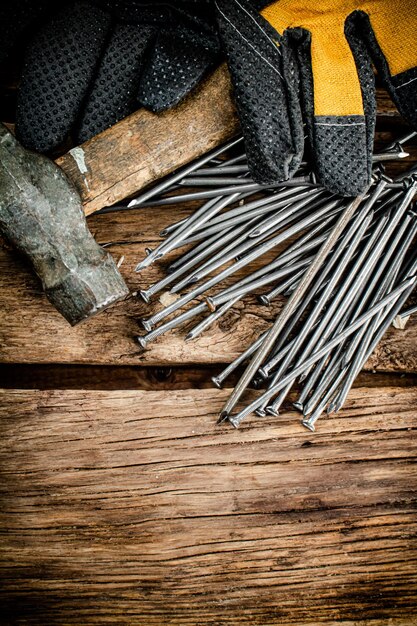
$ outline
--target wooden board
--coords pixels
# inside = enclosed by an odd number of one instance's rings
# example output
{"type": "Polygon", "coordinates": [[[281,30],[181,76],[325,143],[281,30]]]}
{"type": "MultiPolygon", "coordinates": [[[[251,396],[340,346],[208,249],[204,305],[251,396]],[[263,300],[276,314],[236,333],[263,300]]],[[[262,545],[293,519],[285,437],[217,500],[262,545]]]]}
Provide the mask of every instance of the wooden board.
{"type": "Polygon", "coordinates": [[[340,417],[324,418],[314,436],[300,426],[296,413],[287,411],[277,419],[252,419],[238,430],[214,422],[227,391],[209,390],[157,392],[135,391],[111,392],[0,390],[1,543],[0,548],[2,624],[121,624],[288,625],[411,626],[417,623],[416,481],[417,477],[417,388],[356,389],[340,417]]]}
{"type": "MultiPolygon", "coordinates": [[[[142,352],[134,337],[144,332],[138,320],[161,305],[157,297],[151,307],[143,303],[140,298],[133,297],[72,329],[44,298],[39,281],[31,273],[23,260],[4,247],[0,251],[0,363],[50,363],[120,365],[181,365],[226,363],[234,358],[266,329],[281,307],[282,299],[271,307],[260,306],[254,297],[244,299],[196,341],[184,344],[185,328],[173,331],[161,337],[151,344],[148,351],[142,352]]],[[[158,234],[164,226],[187,215],[191,209],[183,207],[162,209],[149,208],[123,213],[92,216],[89,220],[90,229],[101,244],[116,242],[108,247],[116,260],[125,257],[120,269],[133,293],[161,278],[160,265],[153,267],[140,274],[134,273],[134,267],[145,254],[145,246],[153,246],[160,240],[158,234]]],[[[380,371],[402,371],[417,372],[417,316],[414,316],[404,331],[391,329],[367,367],[380,371]]]]}

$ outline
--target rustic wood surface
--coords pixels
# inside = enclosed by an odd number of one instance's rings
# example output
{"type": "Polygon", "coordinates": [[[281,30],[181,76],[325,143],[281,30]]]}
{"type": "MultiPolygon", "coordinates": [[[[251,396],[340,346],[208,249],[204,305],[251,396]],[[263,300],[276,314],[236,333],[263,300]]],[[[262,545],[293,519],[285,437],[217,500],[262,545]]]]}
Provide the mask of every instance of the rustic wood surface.
{"type": "MultiPolygon", "coordinates": [[[[254,297],[245,298],[197,340],[184,343],[185,328],[174,330],[151,343],[148,350],[143,352],[134,337],[144,332],[138,320],[162,306],[157,296],[151,306],[144,304],[140,298],[133,296],[75,328],[70,328],[44,297],[39,281],[28,269],[24,260],[4,246],[0,250],[0,363],[53,363],[119,365],[181,365],[226,363],[235,357],[267,328],[284,302],[280,299],[271,307],[260,306],[254,297]]],[[[124,258],[120,269],[132,293],[162,277],[160,264],[150,268],[140,274],[134,273],[134,267],[145,254],[145,246],[154,247],[160,240],[158,234],[164,226],[187,215],[193,209],[182,206],[162,209],[149,208],[132,211],[90,216],[89,225],[98,242],[107,245],[116,260],[124,258]]],[[[383,371],[402,371],[417,372],[417,316],[412,316],[405,330],[391,329],[381,343],[368,365],[368,369],[383,371]]]]}
{"type": "Polygon", "coordinates": [[[1,587],[3,624],[258,624],[408,625],[417,623],[416,418],[417,392],[415,388],[356,389],[341,416],[322,419],[314,436],[301,427],[296,413],[287,411],[277,420],[251,419],[237,431],[227,426],[215,426],[215,418],[227,391],[199,390],[160,392],[134,391],[52,391],[8,390],[0,392],[1,462],[1,587]]]}
{"type": "MultiPolygon", "coordinates": [[[[30,273],[24,261],[0,242],[0,363],[47,363],[129,365],[213,364],[227,362],[234,358],[264,330],[275,317],[284,301],[278,300],[271,308],[259,306],[255,298],[246,298],[199,339],[188,344],[184,344],[185,329],[172,332],[152,343],[148,351],[142,352],[135,338],[142,330],[138,320],[161,306],[157,300],[149,307],[134,296],[74,329],[70,329],[43,296],[38,279],[30,273]]],[[[141,110],[81,146],[89,173],[81,175],[76,162],[70,152],[58,162],[76,183],[83,197],[87,213],[123,197],[155,178],[192,159],[236,132],[236,118],[230,99],[230,83],[225,67],[219,69],[179,107],[160,116],[141,110]]],[[[195,207],[178,206],[163,209],[147,208],[124,213],[90,216],[89,226],[99,243],[106,244],[116,260],[123,259],[121,271],[133,293],[161,278],[161,267],[154,267],[139,275],[133,271],[136,264],[145,254],[145,248],[154,246],[160,241],[158,233],[166,225],[184,217],[195,207]]],[[[380,371],[417,371],[417,317],[411,319],[405,331],[391,329],[368,364],[368,368],[380,371]]],[[[399,115],[385,91],[378,89],[379,130],[376,140],[378,149],[404,132],[399,115]]],[[[407,163],[416,162],[417,150],[414,146],[407,163]]],[[[407,165],[402,162],[393,166],[393,172],[407,165]]]]}
{"type": "Polygon", "coordinates": [[[239,125],[230,93],[231,89],[229,76],[225,66],[221,66],[197,89],[183,102],[172,110],[157,114],[142,109],[58,159],[57,164],[64,169],[79,191],[87,214],[123,199],[156,180],[221,144],[238,133],[239,125]]]}

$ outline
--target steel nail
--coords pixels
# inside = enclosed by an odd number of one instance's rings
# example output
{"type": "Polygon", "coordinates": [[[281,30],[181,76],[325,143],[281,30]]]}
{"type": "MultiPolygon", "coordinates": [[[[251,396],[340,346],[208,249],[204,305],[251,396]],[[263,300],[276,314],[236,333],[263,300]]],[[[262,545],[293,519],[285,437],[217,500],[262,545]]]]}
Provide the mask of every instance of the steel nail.
{"type": "MultiPolygon", "coordinates": [[[[206,225],[206,228],[220,224],[235,217],[241,217],[259,208],[264,208],[270,204],[274,205],[273,208],[276,208],[275,203],[287,199],[290,201],[291,199],[298,200],[311,194],[311,187],[301,186],[300,187],[290,188],[281,188],[276,190],[272,193],[263,197],[254,199],[244,203],[239,202],[238,206],[230,209],[225,213],[211,219],[209,224],[206,225]]],[[[246,197],[251,197],[254,195],[248,193],[246,197]]]]}
{"type": "Polygon", "coordinates": [[[201,267],[193,276],[193,282],[197,282],[223,265],[237,257],[238,259],[237,263],[242,263],[241,267],[285,241],[295,234],[302,231],[317,219],[334,209],[340,203],[340,199],[333,200],[323,205],[322,198],[315,198],[310,205],[310,198],[305,198],[296,203],[300,212],[299,217],[306,214],[305,219],[300,219],[286,229],[280,232],[271,239],[263,240],[273,233],[267,233],[255,240],[248,239],[238,240],[239,244],[226,254],[222,255],[201,267]]]}
{"type": "Polygon", "coordinates": [[[169,225],[160,231],[160,237],[165,237],[169,235],[182,226],[187,222],[189,218],[185,218],[169,225]]]}
{"type": "Polygon", "coordinates": [[[328,360],[328,355],[325,355],[314,367],[313,371],[310,374],[303,386],[297,401],[293,403],[294,408],[302,412],[304,411],[304,405],[307,398],[326,364],[328,360]]]}
{"type": "Polygon", "coordinates": [[[383,309],[380,314],[375,316],[375,320],[370,326],[367,332],[360,350],[356,357],[351,370],[338,397],[331,408],[335,412],[339,411],[342,407],[357,375],[364,365],[389,327],[406,300],[414,288],[417,282],[415,276],[412,277],[403,282],[396,290],[401,289],[401,286],[410,282],[409,286],[401,293],[398,299],[394,299],[393,304],[387,304],[385,315],[383,309]],[[380,322],[381,313],[383,314],[383,318],[380,322]]]}
{"type": "MultiPolygon", "coordinates": [[[[247,235],[251,238],[256,238],[264,234],[269,230],[276,227],[287,218],[297,213],[298,208],[295,204],[291,204],[282,211],[264,219],[261,224],[260,224],[247,235]]],[[[320,190],[312,189],[310,199],[315,200],[319,198],[325,199],[329,199],[329,194],[320,190]]]]}
{"type": "Polygon", "coordinates": [[[247,164],[239,165],[224,165],[220,164],[215,168],[210,167],[208,168],[203,168],[199,169],[194,172],[194,176],[211,176],[216,173],[225,174],[242,174],[248,172],[248,168],[247,164]]]}
{"type": "Polygon", "coordinates": [[[287,386],[282,389],[276,398],[271,405],[265,407],[265,411],[269,414],[277,417],[279,414],[279,410],[281,407],[291,389],[293,385],[293,381],[290,381],[287,386]]]}
{"type": "Polygon", "coordinates": [[[325,342],[335,327],[340,321],[342,316],[346,313],[346,308],[352,304],[352,300],[358,293],[362,282],[371,270],[379,254],[378,247],[382,239],[381,237],[377,243],[381,231],[386,221],[386,217],[382,216],[379,221],[379,226],[374,229],[370,238],[362,251],[358,256],[353,266],[342,282],[338,287],[337,292],[333,295],[332,300],[315,331],[304,348],[303,355],[307,355],[325,342]]]}
{"type": "MultiPolygon", "coordinates": [[[[255,192],[270,189],[275,189],[283,187],[296,187],[309,185],[313,186],[317,186],[310,182],[310,176],[300,176],[289,180],[278,183],[274,185],[268,184],[249,183],[243,184],[238,183],[224,187],[196,192],[179,194],[174,196],[165,197],[148,203],[140,203],[144,207],[150,206],[154,207],[170,205],[174,204],[213,198],[220,196],[231,195],[239,191],[240,193],[249,192],[255,192]]],[[[127,206],[130,208],[138,206],[132,202],[127,206]]]]}
{"type": "MultiPolygon", "coordinates": [[[[286,355],[272,379],[270,386],[275,385],[284,374],[291,362],[296,356],[298,360],[304,359],[311,351],[304,349],[301,355],[296,355],[300,348],[321,314],[324,306],[333,290],[335,285],[345,270],[351,258],[372,218],[372,214],[366,215],[366,211],[362,210],[347,230],[344,240],[344,245],[340,245],[338,249],[332,255],[330,269],[339,261],[338,265],[326,287],[322,292],[319,298],[302,327],[299,331],[291,349],[286,355]],[[349,246],[345,247],[349,241],[349,246]]],[[[268,366],[279,362],[276,357],[269,362],[268,366]]]]}
{"type": "MultiPolygon", "coordinates": [[[[206,203],[195,212],[193,216],[187,220],[184,226],[180,226],[170,237],[159,245],[151,254],[138,264],[135,270],[137,272],[152,264],[156,260],[161,258],[167,254],[172,250],[179,245],[185,245],[184,241],[189,234],[195,229],[196,225],[210,219],[210,216],[219,212],[232,201],[230,197],[226,198],[215,198],[206,203]]],[[[240,194],[235,194],[234,199],[238,198],[240,194]]]]}
{"type": "Polygon", "coordinates": [[[144,336],[138,336],[137,340],[142,347],[142,348],[146,348],[149,343],[169,330],[173,329],[182,324],[189,319],[208,309],[205,301],[195,307],[186,311],[185,312],[153,330],[144,336]]]}
{"type": "Polygon", "coordinates": [[[321,375],[319,383],[306,403],[304,403],[303,410],[303,414],[306,416],[313,412],[320,401],[320,399],[326,391],[331,381],[338,377],[340,371],[344,370],[347,364],[348,363],[344,363],[344,356],[343,352],[345,343],[341,343],[335,350],[334,354],[329,355],[328,362],[321,375]]]}
{"type": "Polygon", "coordinates": [[[412,130],[400,138],[394,141],[384,148],[387,151],[394,149],[397,144],[404,145],[408,143],[417,136],[417,132],[413,130],[412,130]]]}
{"type": "Polygon", "coordinates": [[[184,244],[193,243],[226,228],[244,223],[248,224],[249,220],[252,220],[257,217],[261,218],[265,215],[282,207],[286,207],[292,202],[297,202],[305,198],[311,197],[311,189],[302,193],[298,191],[290,197],[286,194],[271,196],[268,197],[269,202],[265,202],[249,211],[244,210],[251,203],[237,207],[240,211],[236,211],[236,209],[232,209],[211,220],[203,229],[197,229],[194,234],[185,241],[184,244]],[[271,198],[274,200],[272,203],[271,198]]]}
{"type": "MultiPolygon", "coordinates": [[[[216,310],[214,311],[191,330],[186,336],[185,340],[188,341],[194,339],[200,335],[215,321],[227,312],[240,298],[240,296],[237,296],[226,302],[216,310]]],[[[208,298],[207,300],[209,301],[212,299],[208,298]]]]}
{"type": "MultiPolygon", "coordinates": [[[[256,372],[273,346],[283,328],[297,308],[299,304],[343,230],[363,200],[362,195],[348,205],[342,213],[327,240],[322,246],[311,264],[301,279],[295,291],[290,298],[279,316],[273,325],[267,337],[255,354],[222,410],[220,416],[222,418],[228,417],[231,411],[237,403],[256,372]]],[[[262,404],[261,401],[256,408],[262,404]]]]}
{"type": "MultiPolygon", "coordinates": [[[[253,260],[264,254],[296,232],[302,230],[316,219],[317,215],[325,213],[327,210],[331,210],[340,200],[336,199],[318,210],[285,231],[263,243],[256,246],[241,259],[187,294],[185,294],[175,302],[147,320],[151,323],[156,324],[167,316],[175,311],[202,293],[220,282],[240,269],[253,260]]],[[[234,258],[235,254],[245,250],[245,244],[243,244],[234,251],[227,254],[223,262],[224,263],[234,258]]]]}
{"type": "Polygon", "coordinates": [[[296,263],[291,267],[278,268],[277,270],[265,274],[254,280],[249,283],[249,277],[244,279],[213,296],[210,299],[216,307],[223,304],[223,303],[231,298],[240,298],[249,293],[286,275],[296,269],[298,270],[301,266],[305,270],[314,258],[314,256],[311,256],[296,263]]]}
{"type": "Polygon", "coordinates": [[[417,306],[412,306],[399,314],[399,317],[403,319],[409,317],[414,314],[417,313],[417,306]]]}
{"type": "Polygon", "coordinates": [[[280,294],[284,293],[287,288],[294,283],[294,280],[298,280],[305,271],[303,267],[302,269],[295,273],[297,274],[291,276],[287,279],[277,285],[274,289],[267,293],[259,295],[258,299],[260,303],[269,306],[272,300],[276,298],[280,294]]]}
{"type": "Polygon", "coordinates": [[[316,341],[316,347],[321,345],[333,330],[340,319],[340,315],[334,315],[335,308],[339,305],[339,311],[345,315],[353,308],[360,295],[360,289],[363,282],[374,268],[386,244],[408,207],[417,187],[417,181],[411,185],[388,223],[388,215],[382,216],[373,231],[350,273],[336,295],[322,320],[322,324],[310,341],[309,348],[316,341]]]}
{"type": "MultiPolygon", "coordinates": [[[[385,297],[377,304],[371,308],[343,331],[334,337],[324,346],[315,352],[302,363],[296,367],[282,378],[277,384],[272,387],[268,388],[265,392],[236,415],[220,415],[220,420],[228,419],[234,427],[238,427],[242,420],[248,415],[253,412],[267,400],[267,401],[282,389],[287,383],[296,378],[306,369],[318,361],[340,343],[346,339],[358,329],[363,324],[394,300],[398,300],[403,293],[410,293],[416,283],[416,278],[414,276],[405,281],[389,295],[385,297]]],[[[268,341],[268,336],[264,341],[268,341]]]]}
{"type": "Polygon", "coordinates": [[[249,182],[253,184],[253,181],[243,178],[239,176],[210,176],[198,177],[196,176],[183,179],[179,184],[183,186],[191,187],[195,186],[198,187],[214,187],[218,186],[223,187],[234,185],[247,185],[249,182]]]}
{"type": "Polygon", "coordinates": [[[397,141],[391,149],[385,149],[385,151],[373,155],[372,159],[373,163],[389,161],[399,159],[405,158],[409,156],[409,153],[405,152],[402,147],[403,146],[399,143],[397,141]]]}
{"type": "MultiPolygon", "coordinates": [[[[336,270],[332,275],[330,280],[325,288],[322,292],[319,299],[301,328],[292,344],[291,350],[289,350],[281,362],[279,354],[274,356],[264,367],[264,371],[269,372],[271,368],[280,363],[278,370],[274,374],[270,386],[275,385],[284,374],[293,359],[302,360],[309,353],[304,350],[302,354],[297,356],[298,351],[319,317],[336,283],[345,270],[351,258],[372,218],[372,214],[368,215],[362,210],[347,230],[342,242],[333,254],[328,269],[329,272],[342,255],[342,259],[339,263],[336,270]],[[350,244],[345,248],[347,241],[350,244]]],[[[314,287],[310,292],[310,298],[304,301],[304,306],[300,307],[299,316],[316,290],[314,287]]],[[[273,403],[272,410],[278,410],[277,406],[273,403]]],[[[266,409],[266,404],[260,408],[266,409]]]]}
{"type": "MultiPolygon", "coordinates": [[[[184,259],[188,259],[175,270],[169,273],[162,279],[150,287],[146,290],[141,290],[140,294],[148,303],[151,297],[175,281],[206,258],[211,256],[219,247],[223,247],[228,239],[234,239],[237,233],[235,228],[232,233],[230,230],[219,234],[215,237],[207,241],[209,245],[199,246],[194,249],[195,254],[184,255],[184,259]]],[[[170,290],[173,294],[177,292],[176,286],[170,290]]],[[[188,282],[188,278],[183,281],[184,285],[188,282]]]]}
{"type": "MultiPolygon", "coordinates": [[[[385,249],[381,253],[380,261],[370,279],[368,283],[364,288],[360,297],[360,300],[352,315],[351,319],[358,315],[364,307],[366,303],[370,300],[370,304],[374,304],[383,294],[390,290],[389,286],[394,278],[392,268],[398,267],[416,232],[416,223],[410,229],[411,219],[411,215],[405,215],[405,219],[401,222],[393,239],[385,249]],[[390,261],[395,253],[395,261],[390,270],[386,273],[386,268],[390,261]],[[409,231],[405,238],[403,234],[407,231],[409,231]]],[[[357,336],[353,339],[345,355],[346,362],[349,362],[356,350],[366,329],[361,329],[357,336]]]]}
{"type": "Polygon", "coordinates": [[[265,332],[254,342],[240,355],[221,372],[221,373],[211,379],[218,388],[221,388],[223,383],[228,377],[235,369],[249,358],[258,348],[262,342],[265,338],[267,333],[265,332]]]}
{"type": "Polygon", "coordinates": [[[304,418],[301,420],[301,424],[311,431],[315,432],[315,424],[336,392],[341,383],[342,380],[345,375],[347,368],[343,368],[340,372],[338,376],[337,375],[332,384],[325,394],[323,398],[314,411],[308,418],[304,418]]]}

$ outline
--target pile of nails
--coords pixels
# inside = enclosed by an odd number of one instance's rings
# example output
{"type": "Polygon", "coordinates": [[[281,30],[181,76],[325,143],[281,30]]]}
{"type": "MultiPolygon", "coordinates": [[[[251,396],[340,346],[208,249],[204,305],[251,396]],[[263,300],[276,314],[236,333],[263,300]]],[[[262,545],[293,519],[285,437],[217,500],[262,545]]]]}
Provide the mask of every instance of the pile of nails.
{"type": "Polygon", "coordinates": [[[417,281],[417,253],[411,244],[417,232],[417,215],[414,209],[414,198],[417,192],[417,168],[394,180],[386,176],[382,162],[408,156],[403,148],[417,133],[410,133],[374,156],[373,181],[366,194],[354,200],[335,196],[318,185],[305,162],[295,178],[272,187],[261,186],[251,181],[241,137],[203,157],[130,202],[128,208],[150,205],[160,206],[193,200],[206,200],[192,216],[166,228],[161,234],[167,238],[139,263],[136,270],[140,271],[175,250],[186,246],[186,250],[171,263],[163,279],[139,293],[146,302],[168,286],[173,294],[181,294],[171,303],[141,322],[148,334],[137,338],[143,349],[156,337],[195,318],[199,321],[185,337],[190,340],[198,336],[243,297],[262,288],[266,291],[257,297],[261,303],[268,304],[280,294],[288,297],[287,303],[271,328],[212,381],[219,387],[238,366],[248,361],[246,369],[222,410],[219,421],[227,420],[236,427],[251,413],[276,415],[295,382],[301,392],[294,405],[302,414],[302,424],[312,431],[322,412],[332,413],[340,410],[357,375],[394,319],[400,312],[417,281]],[[248,385],[266,386],[256,399],[236,412],[236,408],[248,385]],[[230,284],[230,278],[244,267],[247,271],[244,277],[230,284]],[[233,149],[241,152],[226,160],[223,155],[233,149]],[[203,188],[196,192],[188,192],[191,187],[203,188]],[[256,262],[256,271],[248,269],[256,262]],[[271,261],[271,251],[278,253],[271,261]],[[259,266],[264,255],[268,258],[259,266]]]}

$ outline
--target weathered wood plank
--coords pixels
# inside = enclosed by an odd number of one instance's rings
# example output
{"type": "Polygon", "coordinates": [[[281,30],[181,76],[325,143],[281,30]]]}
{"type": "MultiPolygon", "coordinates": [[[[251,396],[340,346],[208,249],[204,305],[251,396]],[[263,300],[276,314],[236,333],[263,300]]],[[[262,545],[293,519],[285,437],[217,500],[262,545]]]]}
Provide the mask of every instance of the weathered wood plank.
{"type": "Polygon", "coordinates": [[[288,412],[273,420],[253,418],[238,430],[215,426],[215,418],[227,392],[215,390],[155,392],[0,391],[1,525],[2,539],[0,549],[2,623],[9,624],[246,624],[315,625],[319,624],[384,625],[414,624],[417,606],[416,495],[417,463],[416,412],[417,388],[356,389],[340,417],[324,418],[314,436],[302,428],[294,412],[288,412]]]}
{"type": "MultiPolygon", "coordinates": [[[[259,306],[254,297],[245,299],[196,341],[184,344],[185,329],[173,331],[153,342],[148,351],[142,353],[134,337],[143,332],[138,319],[161,306],[157,298],[151,308],[135,297],[112,307],[109,311],[71,329],[44,297],[38,279],[29,272],[25,262],[14,253],[4,248],[0,250],[0,363],[57,363],[119,365],[163,365],[212,364],[228,362],[234,358],[262,332],[274,318],[282,304],[281,299],[272,307],[259,306]]],[[[89,225],[99,243],[117,242],[108,247],[116,260],[124,256],[121,271],[133,293],[161,278],[161,266],[155,266],[140,274],[134,274],[134,266],[145,254],[145,246],[153,246],[160,240],[158,234],[164,226],[187,215],[191,209],[183,207],[162,209],[150,208],[116,214],[97,215],[89,218],[89,225]]],[[[410,320],[405,331],[391,329],[368,366],[380,371],[404,371],[417,372],[417,315],[410,320]]]]}

